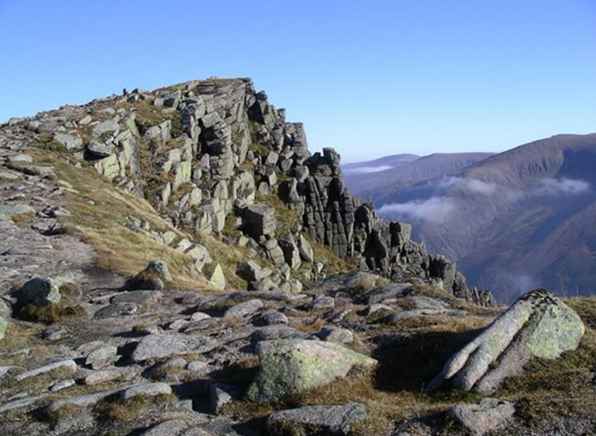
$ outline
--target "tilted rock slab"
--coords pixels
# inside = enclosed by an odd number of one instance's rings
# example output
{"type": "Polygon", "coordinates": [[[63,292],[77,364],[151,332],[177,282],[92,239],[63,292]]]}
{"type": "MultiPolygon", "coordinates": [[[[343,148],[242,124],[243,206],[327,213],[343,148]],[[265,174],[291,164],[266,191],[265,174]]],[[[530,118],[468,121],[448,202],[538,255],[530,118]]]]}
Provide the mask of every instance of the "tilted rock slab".
{"type": "Polygon", "coordinates": [[[177,355],[187,354],[192,352],[203,353],[210,351],[217,347],[217,342],[207,337],[199,335],[169,334],[157,334],[144,337],[138,344],[133,352],[131,357],[134,362],[140,362],[151,359],[159,359],[177,355]]]}
{"type": "Polygon", "coordinates": [[[267,424],[267,428],[270,435],[278,436],[295,435],[300,436],[314,434],[347,435],[350,433],[352,425],[367,418],[367,412],[364,405],[357,403],[350,403],[345,405],[319,406],[307,406],[299,408],[275,412],[268,417],[267,424]]]}
{"type": "Polygon", "coordinates": [[[523,371],[524,366],[531,358],[556,359],[564,352],[576,349],[586,329],[579,316],[558,298],[544,289],[538,289],[529,292],[520,298],[477,337],[449,360],[441,372],[427,387],[432,390],[448,383],[454,387],[468,391],[474,389],[482,393],[490,393],[495,391],[505,378],[519,374],[523,371]]]}
{"type": "Polygon", "coordinates": [[[345,377],[353,367],[371,368],[377,365],[377,361],[367,356],[355,352],[335,343],[312,340],[292,339],[259,342],[257,349],[260,361],[260,370],[254,383],[250,386],[247,395],[250,400],[260,402],[276,401],[333,382],[336,378],[345,377]]]}

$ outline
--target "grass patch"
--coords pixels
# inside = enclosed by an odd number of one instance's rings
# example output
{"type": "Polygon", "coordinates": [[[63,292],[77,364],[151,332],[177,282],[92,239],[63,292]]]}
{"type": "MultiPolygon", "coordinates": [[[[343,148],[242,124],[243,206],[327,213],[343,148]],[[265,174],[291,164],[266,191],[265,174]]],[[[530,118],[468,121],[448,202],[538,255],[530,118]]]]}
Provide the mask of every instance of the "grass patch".
{"type": "Polygon", "coordinates": [[[276,237],[280,237],[290,233],[296,233],[295,231],[300,221],[297,211],[288,207],[279,197],[277,194],[264,195],[257,193],[256,199],[256,203],[260,203],[265,204],[273,208],[277,223],[275,234],[276,237]]]}
{"type": "Polygon", "coordinates": [[[323,263],[326,267],[326,271],[327,275],[356,271],[357,267],[352,259],[345,259],[338,256],[327,246],[318,242],[308,239],[313,249],[315,261],[323,263]]]}
{"type": "Polygon", "coordinates": [[[180,237],[186,237],[183,233],[171,226],[162,219],[148,202],[113,186],[110,182],[101,178],[92,167],[78,168],[68,161],[70,156],[33,149],[32,153],[37,163],[53,165],[59,178],[77,189],[65,193],[66,207],[72,214],[68,217],[61,218],[62,223],[70,234],[77,236],[94,247],[96,254],[96,264],[100,268],[129,276],[133,275],[144,269],[148,262],[155,259],[164,259],[168,264],[174,286],[181,288],[206,288],[206,280],[195,271],[193,259],[163,244],[146,233],[132,230],[128,225],[128,216],[149,222],[152,230],[161,232],[172,231],[180,237]]]}

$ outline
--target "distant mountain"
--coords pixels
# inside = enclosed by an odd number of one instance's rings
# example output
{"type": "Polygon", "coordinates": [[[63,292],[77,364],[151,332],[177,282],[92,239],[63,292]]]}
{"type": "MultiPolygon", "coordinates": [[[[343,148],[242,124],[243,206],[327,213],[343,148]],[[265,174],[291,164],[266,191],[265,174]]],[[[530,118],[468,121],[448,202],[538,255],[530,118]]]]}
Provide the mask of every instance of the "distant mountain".
{"type": "MultiPolygon", "coordinates": [[[[368,193],[383,216],[413,222],[415,235],[424,241],[430,250],[448,254],[466,274],[472,283],[493,289],[502,301],[509,301],[522,291],[530,287],[549,287],[564,295],[593,294],[596,290],[593,286],[596,278],[596,134],[583,135],[559,135],[533,142],[484,159],[456,171],[446,172],[409,184],[397,183],[391,186],[379,186],[368,193]]],[[[395,172],[403,172],[402,179],[410,177],[412,169],[403,166],[395,172]]],[[[411,163],[416,166],[423,158],[411,163]]]]}
{"type": "Polygon", "coordinates": [[[345,180],[352,191],[361,197],[370,200],[375,201],[379,198],[395,193],[403,187],[413,185],[423,181],[451,174],[490,156],[490,153],[464,153],[442,154],[437,153],[422,157],[411,155],[395,155],[370,161],[347,165],[343,167],[345,180]]]}

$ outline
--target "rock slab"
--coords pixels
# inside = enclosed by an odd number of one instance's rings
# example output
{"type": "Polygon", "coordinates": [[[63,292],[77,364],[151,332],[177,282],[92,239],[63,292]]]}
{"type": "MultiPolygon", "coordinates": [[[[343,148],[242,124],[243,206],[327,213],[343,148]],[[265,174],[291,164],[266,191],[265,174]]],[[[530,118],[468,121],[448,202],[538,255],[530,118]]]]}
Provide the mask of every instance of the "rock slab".
{"type": "Polygon", "coordinates": [[[564,351],[576,350],[585,331],[585,327],[579,316],[558,298],[544,289],[538,289],[529,292],[520,298],[477,337],[451,358],[427,388],[432,390],[448,383],[454,387],[468,391],[474,389],[482,393],[490,393],[495,391],[505,378],[520,374],[524,366],[531,358],[557,359],[564,351]]]}

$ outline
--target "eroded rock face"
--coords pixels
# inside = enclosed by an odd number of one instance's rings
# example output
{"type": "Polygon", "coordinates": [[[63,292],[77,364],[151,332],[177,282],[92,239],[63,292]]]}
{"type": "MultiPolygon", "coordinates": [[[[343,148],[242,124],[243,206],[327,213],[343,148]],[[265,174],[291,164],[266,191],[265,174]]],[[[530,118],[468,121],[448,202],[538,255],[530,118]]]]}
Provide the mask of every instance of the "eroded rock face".
{"type": "Polygon", "coordinates": [[[521,373],[525,364],[532,358],[557,359],[563,352],[576,349],[585,331],[585,327],[577,314],[553,294],[543,289],[537,289],[529,292],[516,301],[513,305],[476,338],[448,361],[442,371],[428,386],[431,390],[447,383],[463,390],[476,390],[483,393],[489,393],[495,391],[505,378],[521,373]]]}
{"type": "Polygon", "coordinates": [[[302,393],[310,389],[327,384],[340,377],[345,377],[353,367],[371,368],[378,364],[376,360],[350,350],[335,343],[310,340],[289,339],[259,342],[257,351],[260,361],[260,371],[255,381],[248,390],[248,398],[254,401],[263,402],[277,401],[292,395],[302,393]]]}

